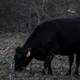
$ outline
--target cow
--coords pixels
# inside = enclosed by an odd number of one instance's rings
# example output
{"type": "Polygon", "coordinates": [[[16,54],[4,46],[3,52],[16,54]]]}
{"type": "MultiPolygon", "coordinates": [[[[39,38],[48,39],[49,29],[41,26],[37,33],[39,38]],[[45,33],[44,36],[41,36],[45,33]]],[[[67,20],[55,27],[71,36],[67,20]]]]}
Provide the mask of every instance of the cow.
{"type": "MultiPolygon", "coordinates": [[[[52,74],[51,63],[52,60],[54,56],[60,54],[58,55],[67,56],[69,57],[70,68],[69,69],[69,76],[71,73],[71,68],[73,61],[75,52],[77,56],[76,61],[76,65],[75,74],[79,75],[78,74],[78,70],[80,61],[80,17],[78,16],[71,16],[73,17],[68,17],[56,18],[52,20],[48,21],[46,21],[37,26],[30,36],[27,40],[22,47],[17,47],[16,49],[16,53],[14,57],[15,63],[15,71],[19,71],[23,70],[23,67],[25,67],[30,63],[33,58],[35,58],[35,59],[44,61],[44,69],[48,69],[48,74],[52,74]]],[[[44,73],[44,70],[43,71],[44,73]]]]}

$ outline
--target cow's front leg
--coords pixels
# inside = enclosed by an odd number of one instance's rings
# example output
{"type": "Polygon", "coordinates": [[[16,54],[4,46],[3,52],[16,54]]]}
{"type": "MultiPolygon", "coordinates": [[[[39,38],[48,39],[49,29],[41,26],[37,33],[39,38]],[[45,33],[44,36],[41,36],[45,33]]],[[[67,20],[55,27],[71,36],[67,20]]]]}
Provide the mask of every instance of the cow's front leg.
{"type": "MultiPolygon", "coordinates": [[[[47,57],[44,64],[44,70],[49,70],[48,71],[48,74],[52,75],[51,62],[53,58],[53,55],[50,53],[47,57]]],[[[47,71],[45,71],[45,72],[46,72],[47,71]]]]}
{"type": "MultiPolygon", "coordinates": [[[[80,61],[80,55],[77,55],[76,60],[76,65],[75,74],[78,75],[79,75],[78,72],[80,61]]],[[[79,52],[78,54],[80,54],[79,52]]]]}

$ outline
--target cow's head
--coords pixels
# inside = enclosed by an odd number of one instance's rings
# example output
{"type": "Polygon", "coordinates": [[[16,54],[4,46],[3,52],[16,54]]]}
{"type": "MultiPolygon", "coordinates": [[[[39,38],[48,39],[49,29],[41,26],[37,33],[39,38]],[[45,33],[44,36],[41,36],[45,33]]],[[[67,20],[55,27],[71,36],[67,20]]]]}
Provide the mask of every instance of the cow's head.
{"type": "Polygon", "coordinates": [[[16,53],[14,57],[15,65],[15,71],[22,71],[26,66],[27,65],[28,65],[32,58],[31,57],[31,48],[27,48],[26,50],[23,48],[17,47],[16,49],[16,53]]]}

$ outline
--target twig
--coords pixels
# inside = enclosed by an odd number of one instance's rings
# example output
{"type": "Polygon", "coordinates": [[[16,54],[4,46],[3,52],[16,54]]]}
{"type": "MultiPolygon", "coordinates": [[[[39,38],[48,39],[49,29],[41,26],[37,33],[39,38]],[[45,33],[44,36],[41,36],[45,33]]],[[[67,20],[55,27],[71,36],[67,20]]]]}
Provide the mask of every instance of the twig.
{"type": "Polygon", "coordinates": [[[8,49],[12,47],[16,42],[13,42],[13,44],[9,46],[4,50],[1,52],[1,54],[6,53],[4,52],[8,51],[8,49]]]}

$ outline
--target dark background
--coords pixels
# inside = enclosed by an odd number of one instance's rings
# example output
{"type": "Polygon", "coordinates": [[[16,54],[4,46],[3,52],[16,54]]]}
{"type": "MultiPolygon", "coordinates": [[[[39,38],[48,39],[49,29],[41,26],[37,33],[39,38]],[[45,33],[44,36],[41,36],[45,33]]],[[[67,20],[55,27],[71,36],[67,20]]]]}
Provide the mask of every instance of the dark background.
{"type": "Polygon", "coordinates": [[[75,15],[80,15],[80,0],[0,0],[0,31],[11,32],[30,32],[35,28],[37,24],[39,24],[44,21],[52,19],[58,16],[75,15]]]}

